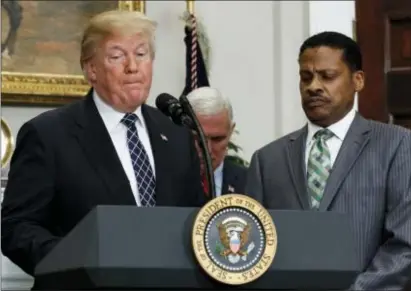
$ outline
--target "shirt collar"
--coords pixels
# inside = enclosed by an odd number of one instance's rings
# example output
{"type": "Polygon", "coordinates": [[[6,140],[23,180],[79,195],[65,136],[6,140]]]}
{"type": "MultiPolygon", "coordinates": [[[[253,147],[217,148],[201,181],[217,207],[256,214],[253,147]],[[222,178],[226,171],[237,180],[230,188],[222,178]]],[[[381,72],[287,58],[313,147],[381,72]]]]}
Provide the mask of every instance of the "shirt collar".
{"type": "MultiPolygon", "coordinates": [[[[121,123],[121,119],[124,117],[125,113],[117,111],[112,107],[103,101],[100,96],[99,96],[95,90],[93,90],[93,99],[97,108],[98,112],[99,112],[108,131],[111,132],[117,128],[121,123]]],[[[144,118],[143,118],[141,106],[140,106],[133,112],[139,117],[139,121],[140,125],[144,126],[144,118]]]]}
{"type": "Polygon", "coordinates": [[[220,164],[215,170],[214,172],[215,176],[220,176],[218,175],[222,174],[224,163],[224,159],[220,164]]]}
{"type": "MultiPolygon", "coordinates": [[[[335,123],[327,127],[334,135],[342,141],[343,141],[355,117],[356,112],[354,108],[352,108],[342,119],[335,123]]],[[[311,142],[312,139],[315,133],[323,128],[309,121],[308,122],[308,128],[307,143],[311,142]]]]}

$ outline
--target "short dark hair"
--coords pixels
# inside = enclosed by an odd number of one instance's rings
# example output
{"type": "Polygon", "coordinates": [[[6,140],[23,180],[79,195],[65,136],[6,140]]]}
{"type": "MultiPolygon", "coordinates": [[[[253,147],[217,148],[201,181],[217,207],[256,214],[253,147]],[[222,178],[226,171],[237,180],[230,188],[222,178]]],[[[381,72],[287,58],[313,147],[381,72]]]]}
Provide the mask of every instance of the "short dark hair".
{"type": "Polygon", "coordinates": [[[353,73],[354,72],[362,69],[362,56],[360,48],[358,44],[351,38],[341,33],[330,31],[326,31],[314,35],[310,37],[304,41],[300,48],[299,57],[303,54],[306,49],[319,47],[324,46],[336,49],[341,49],[343,52],[343,59],[353,73]]]}

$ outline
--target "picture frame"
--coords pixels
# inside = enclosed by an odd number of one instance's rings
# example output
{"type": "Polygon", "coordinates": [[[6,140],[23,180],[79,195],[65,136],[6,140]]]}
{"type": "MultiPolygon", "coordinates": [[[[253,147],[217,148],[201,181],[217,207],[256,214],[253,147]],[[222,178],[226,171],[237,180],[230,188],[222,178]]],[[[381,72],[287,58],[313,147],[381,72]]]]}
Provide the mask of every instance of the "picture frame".
{"type": "Polygon", "coordinates": [[[11,130],[9,126],[6,121],[2,118],[1,119],[1,169],[5,168],[9,163],[14,149],[14,141],[11,130]]]}
{"type": "Polygon", "coordinates": [[[122,10],[137,11],[145,13],[145,1],[92,1],[2,1],[2,20],[2,35],[2,44],[1,105],[48,106],[64,105],[85,96],[90,88],[82,75],[79,60],[79,55],[81,34],[88,19],[94,14],[115,8],[122,10]],[[13,49],[13,56],[6,55],[13,49]],[[4,26],[8,26],[8,31],[3,31],[4,26]],[[14,38],[13,47],[9,43],[14,38]],[[15,6],[6,6],[11,2],[15,6]],[[16,29],[16,23],[21,25],[16,29]],[[6,66],[9,59],[9,67],[6,66]],[[46,32],[51,32],[48,36],[46,32]]]}

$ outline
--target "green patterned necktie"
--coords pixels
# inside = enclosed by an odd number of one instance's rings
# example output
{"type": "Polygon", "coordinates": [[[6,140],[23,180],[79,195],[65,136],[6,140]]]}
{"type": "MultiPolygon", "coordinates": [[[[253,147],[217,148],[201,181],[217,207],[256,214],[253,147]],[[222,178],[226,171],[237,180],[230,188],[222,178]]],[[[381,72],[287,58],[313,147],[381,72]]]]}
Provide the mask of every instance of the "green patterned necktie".
{"type": "Polygon", "coordinates": [[[326,184],[331,168],[330,152],[328,147],[326,141],[334,135],[330,130],[326,129],[322,129],[317,132],[313,137],[314,141],[309,154],[307,168],[308,190],[311,202],[312,209],[318,209],[323,196],[323,194],[326,184]]]}

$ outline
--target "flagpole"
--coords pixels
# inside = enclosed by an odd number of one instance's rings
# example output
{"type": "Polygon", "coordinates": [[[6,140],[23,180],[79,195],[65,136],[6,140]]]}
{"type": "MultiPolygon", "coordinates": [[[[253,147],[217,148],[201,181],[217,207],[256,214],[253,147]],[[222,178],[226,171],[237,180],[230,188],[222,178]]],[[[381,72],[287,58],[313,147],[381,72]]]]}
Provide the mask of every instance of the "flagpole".
{"type": "MultiPolygon", "coordinates": [[[[194,130],[198,133],[199,137],[199,144],[202,152],[206,170],[205,169],[206,181],[202,182],[207,184],[204,190],[206,195],[211,199],[216,198],[215,188],[215,184],[212,165],[212,160],[207,148],[207,144],[205,136],[201,126],[186,96],[183,95],[179,98],[183,106],[187,111],[192,118],[194,125],[194,130]]],[[[189,15],[189,21],[191,25],[191,43],[187,44],[191,47],[190,63],[189,65],[190,73],[190,92],[198,88],[198,38],[197,23],[196,18],[194,14],[194,0],[186,0],[187,7],[187,11],[189,15]]]]}
{"type": "Polygon", "coordinates": [[[187,5],[187,10],[190,14],[192,30],[191,31],[191,62],[190,66],[191,76],[191,90],[197,89],[198,85],[198,80],[197,71],[198,73],[197,64],[197,50],[198,40],[197,25],[196,18],[194,14],[194,0],[188,0],[186,1],[187,5]]]}

